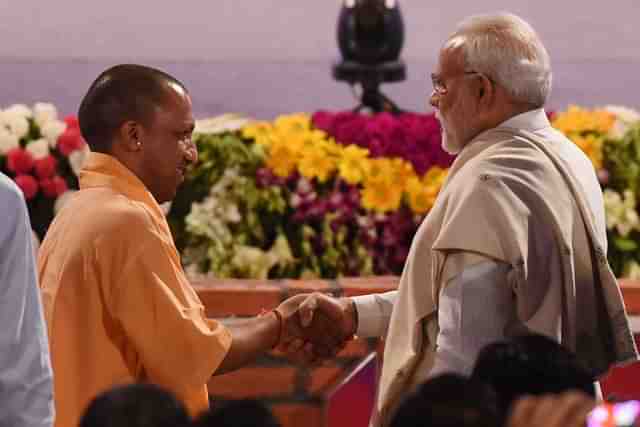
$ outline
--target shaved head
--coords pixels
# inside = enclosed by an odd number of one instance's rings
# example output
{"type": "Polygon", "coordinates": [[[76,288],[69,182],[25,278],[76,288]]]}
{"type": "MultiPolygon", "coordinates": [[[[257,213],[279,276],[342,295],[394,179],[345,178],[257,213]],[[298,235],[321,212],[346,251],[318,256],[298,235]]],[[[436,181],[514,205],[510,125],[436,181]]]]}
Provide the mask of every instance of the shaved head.
{"type": "Polygon", "coordinates": [[[168,74],[154,68],[132,64],[124,64],[112,67],[101,73],[91,85],[80,106],[78,116],[82,135],[92,151],[110,153],[114,135],[122,124],[128,121],[134,121],[148,126],[153,119],[156,111],[164,105],[172,89],[186,94],[187,92],[183,84],[168,74]]]}

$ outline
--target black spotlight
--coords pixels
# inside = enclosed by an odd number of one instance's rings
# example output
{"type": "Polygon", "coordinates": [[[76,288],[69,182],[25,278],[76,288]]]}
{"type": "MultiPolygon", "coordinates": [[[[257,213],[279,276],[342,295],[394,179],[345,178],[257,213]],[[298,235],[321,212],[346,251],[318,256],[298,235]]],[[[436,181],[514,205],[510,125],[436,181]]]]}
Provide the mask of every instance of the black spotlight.
{"type": "Polygon", "coordinates": [[[358,95],[361,104],[354,110],[358,111],[366,107],[375,112],[387,111],[394,113],[401,112],[397,105],[379,91],[381,83],[403,81],[406,77],[406,64],[399,59],[404,40],[404,26],[398,2],[394,0],[345,0],[339,15],[337,37],[342,60],[333,66],[333,76],[336,80],[348,82],[355,88],[359,85],[362,93],[358,95]]]}

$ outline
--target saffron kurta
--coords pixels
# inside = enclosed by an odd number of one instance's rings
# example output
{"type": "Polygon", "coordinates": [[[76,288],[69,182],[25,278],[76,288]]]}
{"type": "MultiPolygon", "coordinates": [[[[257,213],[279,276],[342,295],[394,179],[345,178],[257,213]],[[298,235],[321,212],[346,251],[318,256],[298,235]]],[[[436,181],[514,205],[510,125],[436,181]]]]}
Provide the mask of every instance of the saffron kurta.
{"type": "Polygon", "coordinates": [[[208,408],[207,382],[224,358],[231,344],[231,334],[222,325],[205,317],[204,308],[185,276],[166,220],[158,204],[139,179],[115,158],[107,155],[92,153],[80,175],[80,189],[56,216],[41,246],[38,262],[39,276],[50,340],[54,378],[56,413],[56,427],[75,427],[84,409],[97,394],[119,384],[141,381],[152,382],[174,392],[194,414],[208,408]]]}

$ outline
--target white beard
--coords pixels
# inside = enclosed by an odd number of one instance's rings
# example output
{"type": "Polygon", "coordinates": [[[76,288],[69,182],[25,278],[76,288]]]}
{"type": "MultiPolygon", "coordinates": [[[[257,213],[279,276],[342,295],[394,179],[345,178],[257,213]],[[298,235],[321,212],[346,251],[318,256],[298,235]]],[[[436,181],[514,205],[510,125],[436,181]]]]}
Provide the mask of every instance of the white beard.
{"type": "Polygon", "coordinates": [[[444,151],[451,155],[456,155],[461,151],[463,147],[459,143],[454,140],[447,137],[447,133],[445,129],[448,127],[445,121],[437,110],[436,117],[439,121],[441,125],[441,145],[444,151]]]}

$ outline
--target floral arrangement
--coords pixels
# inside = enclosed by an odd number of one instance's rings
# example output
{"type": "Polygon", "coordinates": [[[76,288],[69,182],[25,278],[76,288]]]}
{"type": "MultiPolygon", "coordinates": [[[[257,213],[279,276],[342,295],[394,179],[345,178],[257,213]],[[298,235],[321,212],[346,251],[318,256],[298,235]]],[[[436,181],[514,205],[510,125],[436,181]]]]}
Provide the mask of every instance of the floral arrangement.
{"type": "Polygon", "coordinates": [[[610,106],[590,110],[571,105],[566,111],[555,114],[551,124],[564,133],[586,153],[594,165],[603,189],[609,246],[608,251],[608,259],[617,276],[640,279],[640,113],[624,107],[610,106]]]}
{"type": "Polygon", "coordinates": [[[77,174],[89,149],[80,134],[78,123],[76,117],[70,117],[60,120],[55,106],[47,103],[37,103],[31,108],[18,103],[0,111],[0,171],[12,178],[23,192],[28,206],[33,229],[41,239],[57,211],[71,188],[77,188],[77,174]]]}
{"type": "Polygon", "coordinates": [[[271,122],[248,122],[234,116],[198,123],[195,138],[200,154],[199,164],[187,177],[188,192],[181,192],[172,205],[169,218],[189,271],[200,273],[211,273],[218,277],[293,278],[352,276],[372,274],[400,274],[413,236],[424,216],[432,206],[452,160],[440,147],[440,125],[433,115],[403,114],[396,116],[384,113],[372,116],[349,113],[318,112],[312,116],[300,114],[282,116],[271,122]]]}

